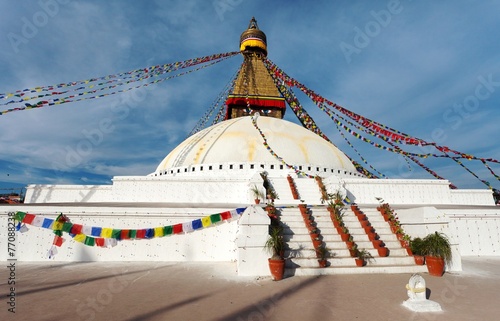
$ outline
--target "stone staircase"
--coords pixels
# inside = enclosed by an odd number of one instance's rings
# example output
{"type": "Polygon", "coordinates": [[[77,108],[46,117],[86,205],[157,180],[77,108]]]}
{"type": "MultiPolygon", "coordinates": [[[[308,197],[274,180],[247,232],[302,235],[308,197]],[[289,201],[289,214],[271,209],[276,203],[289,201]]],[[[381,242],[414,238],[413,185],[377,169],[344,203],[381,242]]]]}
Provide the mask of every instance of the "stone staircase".
{"type": "Polygon", "coordinates": [[[349,207],[345,208],[345,215],[343,219],[359,249],[367,249],[374,258],[363,267],[357,267],[345,243],[341,239],[331,220],[326,206],[321,204],[321,195],[318,185],[314,179],[304,178],[298,178],[294,179],[300,198],[305,204],[314,204],[309,208],[319,229],[324,243],[332,255],[328,260],[327,268],[320,268],[311,239],[298,207],[302,202],[293,198],[287,178],[282,176],[270,176],[269,180],[280,197],[274,202],[281,212],[281,221],[284,225],[284,239],[287,245],[287,250],[285,251],[286,265],[285,276],[300,275],[347,274],[388,273],[414,273],[427,271],[426,266],[419,266],[414,263],[413,257],[409,256],[396,237],[391,231],[389,225],[375,207],[361,207],[382,241],[389,250],[389,257],[380,257],[377,250],[373,246],[357,218],[349,207]]]}
{"type": "Polygon", "coordinates": [[[374,258],[363,267],[357,267],[346,246],[335,229],[325,206],[313,206],[310,210],[321,233],[323,241],[332,255],[328,260],[327,268],[320,268],[316,256],[312,242],[298,207],[286,207],[281,209],[281,220],[284,225],[284,239],[287,245],[285,253],[286,261],[285,276],[304,275],[349,274],[392,273],[414,273],[427,271],[426,266],[419,266],[414,263],[413,257],[409,256],[396,237],[391,231],[389,225],[375,208],[362,209],[365,213],[378,234],[390,252],[388,257],[379,257],[377,251],[369,240],[367,235],[354,214],[349,208],[345,209],[344,221],[359,248],[368,250],[374,258]]]}

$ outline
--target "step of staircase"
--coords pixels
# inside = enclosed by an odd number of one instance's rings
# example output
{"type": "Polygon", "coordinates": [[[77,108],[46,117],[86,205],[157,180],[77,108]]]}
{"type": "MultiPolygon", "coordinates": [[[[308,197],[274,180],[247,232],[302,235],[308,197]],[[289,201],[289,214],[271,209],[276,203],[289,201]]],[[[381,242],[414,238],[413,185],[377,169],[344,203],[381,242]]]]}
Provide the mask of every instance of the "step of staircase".
{"type": "Polygon", "coordinates": [[[405,265],[393,266],[372,266],[368,265],[363,267],[344,267],[328,266],[325,268],[314,267],[308,268],[285,268],[285,277],[298,276],[306,276],[329,275],[352,274],[385,274],[406,273],[410,274],[427,272],[427,268],[425,265],[421,266],[417,265],[411,265],[403,266],[405,265]]]}

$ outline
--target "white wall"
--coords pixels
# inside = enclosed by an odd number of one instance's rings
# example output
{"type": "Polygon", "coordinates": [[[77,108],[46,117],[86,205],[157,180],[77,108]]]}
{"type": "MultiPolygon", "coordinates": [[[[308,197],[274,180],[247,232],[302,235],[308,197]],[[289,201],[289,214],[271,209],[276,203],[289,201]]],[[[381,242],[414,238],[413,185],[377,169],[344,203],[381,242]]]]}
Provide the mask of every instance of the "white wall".
{"type": "MultiPolygon", "coordinates": [[[[64,233],[65,243],[59,248],[55,260],[60,261],[235,261],[237,257],[235,242],[238,226],[237,221],[225,222],[187,234],[174,235],[151,239],[139,240],[127,240],[119,241],[117,246],[112,248],[90,247],[74,241],[70,236],[64,233]]],[[[46,217],[55,218],[58,213],[64,213],[69,217],[72,223],[94,226],[122,229],[131,228],[137,229],[163,226],[190,221],[204,216],[234,209],[232,208],[142,208],[112,207],[96,207],[92,208],[76,207],[58,207],[34,206],[26,207],[21,205],[8,207],[8,211],[28,211],[33,214],[40,214],[46,217]]],[[[52,230],[28,225],[29,231],[25,233],[16,233],[16,258],[20,261],[48,261],[47,253],[51,246],[54,236],[52,230]]],[[[0,238],[0,248],[6,249],[0,252],[0,260],[6,261],[7,257],[7,233],[2,232],[0,238]]],[[[7,231],[7,212],[0,212],[0,231],[7,231]]]]}
{"type": "Polygon", "coordinates": [[[482,190],[453,190],[449,189],[449,181],[445,180],[415,180],[393,179],[344,179],[349,198],[354,202],[361,204],[377,204],[378,202],[375,197],[383,198],[386,203],[393,204],[423,205],[428,204],[444,204],[448,205],[452,204],[471,205],[495,205],[491,191],[486,189],[482,190]]]}

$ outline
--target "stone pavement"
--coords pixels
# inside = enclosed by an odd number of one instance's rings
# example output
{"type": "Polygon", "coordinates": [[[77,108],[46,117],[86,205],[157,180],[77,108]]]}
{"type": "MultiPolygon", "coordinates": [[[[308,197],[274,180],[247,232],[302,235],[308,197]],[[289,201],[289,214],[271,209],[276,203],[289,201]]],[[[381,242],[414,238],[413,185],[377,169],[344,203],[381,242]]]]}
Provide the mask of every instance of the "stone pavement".
{"type": "Polygon", "coordinates": [[[47,263],[16,262],[15,275],[15,314],[9,312],[8,262],[4,262],[4,268],[0,269],[1,301],[0,320],[163,320],[219,320],[223,321],[292,320],[499,320],[500,306],[500,257],[463,258],[463,273],[447,273],[440,278],[422,274],[430,291],[430,299],[440,303],[444,311],[437,313],[414,313],[403,307],[402,302],[407,299],[405,286],[410,274],[331,275],[315,277],[291,277],[275,283],[269,278],[237,277],[235,263],[181,263],[145,262],[47,263]]]}

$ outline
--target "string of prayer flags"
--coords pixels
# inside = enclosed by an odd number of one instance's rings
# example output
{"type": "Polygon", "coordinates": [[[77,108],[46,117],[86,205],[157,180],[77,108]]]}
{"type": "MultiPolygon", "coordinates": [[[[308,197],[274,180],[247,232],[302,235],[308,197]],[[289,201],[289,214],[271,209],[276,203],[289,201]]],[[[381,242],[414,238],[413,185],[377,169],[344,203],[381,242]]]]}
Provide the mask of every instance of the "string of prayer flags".
{"type": "Polygon", "coordinates": [[[88,226],[81,224],[71,223],[65,215],[61,214],[55,219],[49,219],[37,214],[31,214],[19,211],[15,215],[15,220],[18,224],[17,231],[24,232],[28,230],[26,224],[44,228],[52,230],[55,235],[52,246],[48,253],[49,258],[53,258],[57,253],[56,247],[60,247],[64,242],[63,233],[68,233],[75,241],[88,246],[111,247],[116,245],[118,240],[126,240],[149,239],[156,238],[178,234],[188,233],[210,227],[224,221],[228,221],[234,218],[239,218],[246,208],[237,208],[232,210],[208,215],[202,217],[191,221],[171,225],[137,229],[119,229],[107,227],[102,227],[88,226]]]}

